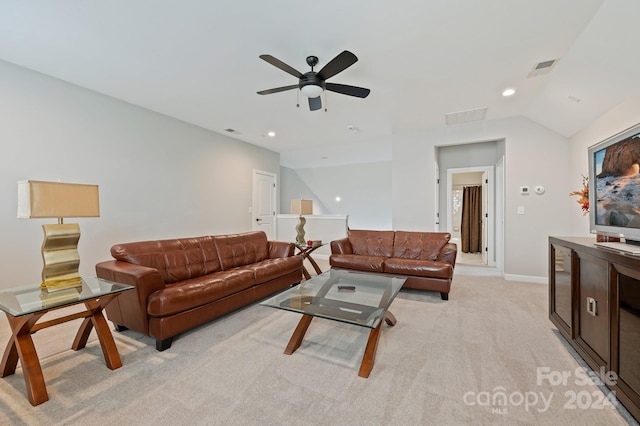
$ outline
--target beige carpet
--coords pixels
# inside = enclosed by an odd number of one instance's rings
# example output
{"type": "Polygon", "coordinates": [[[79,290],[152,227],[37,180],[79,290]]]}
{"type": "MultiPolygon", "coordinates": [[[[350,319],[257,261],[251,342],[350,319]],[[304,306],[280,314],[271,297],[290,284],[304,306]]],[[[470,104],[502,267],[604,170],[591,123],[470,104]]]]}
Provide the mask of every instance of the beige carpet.
{"type": "MultiPolygon", "coordinates": [[[[368,333],[362,328],[315,318],[300,349],[290,357],[282,353],[300,315],[254,305],[178,337],[166,352],[155,352],[153,340],[128,331],[114,334],[123,359],[123,367],[112,372],[106,368],[95,336],[84,350],[74,352],[69,349],[78,321],[38,332],[34,337],[42,362],[50,400],[35,408],[27,402],[21,368],[13,375],[0,380],[0,424],[30,425],[43,424],[101,424],[304,425],[458,425],[470,424],[623,425],[633,421],[610,406],[597,403],[603,392],[593,384],[579,384],[578,375],[582,368],[547,318],[547,289],[546,285],[508,282],[497,277],[464,275],[462,270],[455,277],[449,302],[442,302],[438,294],[402,292],[394,302],[391,310],[398,320],[397,326],[383,328],[375,365],[369,379],[356,376],[368,333]],[[571,374],[566,385],[552,385],[537,378],[537,368],[571,374]],[[590,401],[589,408],[579,408],[570,396],[581,394],[590,401]],[[505,404],[497,397],[507,394],[505,404]]],[[[10,331],[5,318],[0,321],[0,341],[6,342],[10,331]]]]}

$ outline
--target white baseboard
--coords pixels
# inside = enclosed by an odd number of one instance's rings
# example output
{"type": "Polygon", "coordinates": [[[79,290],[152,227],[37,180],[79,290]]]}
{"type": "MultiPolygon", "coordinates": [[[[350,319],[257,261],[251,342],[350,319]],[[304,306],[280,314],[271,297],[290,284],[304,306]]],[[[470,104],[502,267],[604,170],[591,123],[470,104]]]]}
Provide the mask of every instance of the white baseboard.
{"type": "Polygon", "coordinates": [[[548,285],[548,277],[528,276],[524,275],[508,274],[505,273],[504,276],[505,280],[510,281],[517,281],[530,283],[534,283],[548,285]]]}

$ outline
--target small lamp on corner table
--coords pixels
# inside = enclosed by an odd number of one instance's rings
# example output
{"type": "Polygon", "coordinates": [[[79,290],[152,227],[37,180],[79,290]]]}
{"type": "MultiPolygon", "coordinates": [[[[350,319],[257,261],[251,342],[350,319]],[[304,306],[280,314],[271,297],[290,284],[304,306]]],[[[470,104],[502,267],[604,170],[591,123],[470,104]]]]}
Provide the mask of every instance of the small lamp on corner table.
{"type": "Polygon", "coordinates": [[[18,218],[58,218],[58,224],[43,224],[44,238],[42,246],[43,267],[41,288],[49,293],[70,288],[82,286],[82,279],[78,272],[80,260],[77,247],[80,236],[80,229],[78,224],[63,224],[63,218],[99,217],[99,198],[98,185],[81,184],[27,180],[18,182],[18,218]]]}
{"type": "Polygon", "coordinates": [[[313,214],[313,204],[312,200],[296,199],[291,200],[291,214],[299,214],[299,220],[296,226],[296,244],[300,245],[304,245],[306,244],[304,227],[306,220],[303,215],[309,215],[313,214]]]}

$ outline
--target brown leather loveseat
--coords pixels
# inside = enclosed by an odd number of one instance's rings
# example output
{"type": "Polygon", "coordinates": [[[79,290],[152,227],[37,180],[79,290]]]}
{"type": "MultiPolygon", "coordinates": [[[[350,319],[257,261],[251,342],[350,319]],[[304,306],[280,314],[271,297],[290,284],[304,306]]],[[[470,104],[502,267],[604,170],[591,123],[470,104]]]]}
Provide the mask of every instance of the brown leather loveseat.
{"type": "Polygon", "coordinates": [[[448,300],[457,252],[457,245],[449,242],[450,233],[440,232],[373,231],[369,230],[349,230],[348,237],[331,242],[331,249],[330,264],[332,268],[340,268],[408,276],[403,288],[440,292],[442,300],[448,300]]]}
{"type": "Polygon", "coordinates": [[[240,234],[126,243],[114,245],[110,251],[115,260],[101,262],[95,266],[98,277],[135,286],[135,289],[123,293],[106,307],[107,318],[113,322],[118,330],[131,329],[156,339],[156,349],[161,351],[170,347],[174,336],[300,282],[302,275],[302,257],[294,255],[294,243],[268,241],[265,232],[259,231],[240,234]]]}

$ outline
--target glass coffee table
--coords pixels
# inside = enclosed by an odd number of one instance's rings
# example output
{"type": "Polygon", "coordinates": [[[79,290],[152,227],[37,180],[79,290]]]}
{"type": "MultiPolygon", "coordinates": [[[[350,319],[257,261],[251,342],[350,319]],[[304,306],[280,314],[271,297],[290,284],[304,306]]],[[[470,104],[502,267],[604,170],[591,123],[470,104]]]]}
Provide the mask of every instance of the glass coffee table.
{"type": "Polygon", "coordinates": [[[70,288],[50,293],[41,289],[39,284],[31,286],[0,290],[0,310],[5,312],[12,330],[12,334],[6,347],[0,366],[0,376],[4,377],[14,374],[19,360],[22,367],[28,399],[34,407],[48,400],[48,396],[41,367],[31,335],[39,330],[80,318],[84,319],[79,328],[72,345],[73,350],[84,349],[91,331],[95,328],[107,367],[112,370],[119,368],[122,364],[114,339],[102,312],[106,305],[122,292],[135,288],[132,286],[113,282],[93,277],[82,277],[82,286],[70,288]],[[46,321],[38,322],[44,315],[51,311],[83,303],[86,310],[46,321]]]}
{"type": "Polygon", "coordinates": [[[397,319],[387,310],[405,282],[407,277],[332,269],[264,301],[261,305],[303,314],[284,352],[289,355],[299,348],[312,319],[318,317],[351,324],[370,329],[368,340],[358,375],[365,378],[369,377],[373,366],[381,329],[384,322],[391,326],[395,325],[397,319]]]}

